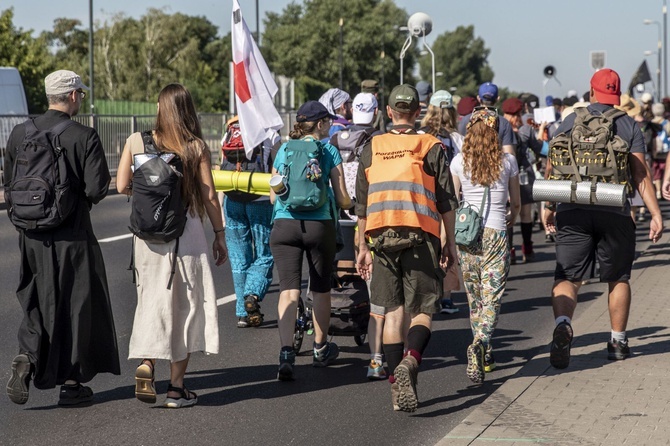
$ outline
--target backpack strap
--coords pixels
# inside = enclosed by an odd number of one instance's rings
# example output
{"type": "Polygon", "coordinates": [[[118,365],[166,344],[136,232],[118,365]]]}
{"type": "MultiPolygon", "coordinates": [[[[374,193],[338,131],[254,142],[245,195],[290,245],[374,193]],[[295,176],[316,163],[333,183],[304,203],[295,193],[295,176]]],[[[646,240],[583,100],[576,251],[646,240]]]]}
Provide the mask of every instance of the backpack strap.
{"type": "Polygon", "coordinates": [[[144,146],[145,153],[160,155],[160,151],[156,147],[152,132],[150,129],[141,133],[144,146]]]}

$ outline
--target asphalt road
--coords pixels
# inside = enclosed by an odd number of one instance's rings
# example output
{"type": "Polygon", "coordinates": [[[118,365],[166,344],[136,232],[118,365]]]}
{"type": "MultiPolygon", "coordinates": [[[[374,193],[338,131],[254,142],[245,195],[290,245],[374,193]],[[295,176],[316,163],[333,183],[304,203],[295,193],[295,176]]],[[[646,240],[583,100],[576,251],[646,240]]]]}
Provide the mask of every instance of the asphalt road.
{"type": "MultiPolygon", "coordinates": [[[[0,394],[0,445],[60,445],[126,445],[218,444],[231,445],[328,445],[357,444],[433,445],[529,359],[547,348],[553,326],[549,295],[553,272],[553,245],[545,244],[543,232],[535,231],[537,262],[513,266],[494,342],[498,369],[489,375],[482,386],[473,385],[465,375],[465,351],[471,339],[464,292],[453,294],[461,311],[454,315],[436,315],[432,339],[422,364],[418,388],[420,407],[413,415],[392,411],[388,382],[367,382],[365,375],[368,358],[367,344],[359,348],[351,337],[334,338],[341,348],[341,355],[334,365],[325,369],[313,369],[309,353],[297,357],[296,382],[282,383],[276,381],[279,344],[276,322],[277,285],[273,284],[262,308],[267,322],[260,328],[237,329],[232,299],[228,298],[233,292],[229,265],[215,269],[219,311],[221,348],[218,355],[193,354],[185,384],[200,395],[196,407],[178,410],[165,409],[160,406],[168,385],[168,363],[159,361],[156,369],[159,404],[151,407],[134,399],[134,370],[139,362],[126,359],[136,297],[129,270],[130,238],[114,238],[128,234],[127,225],[130,208],[125,197],[114,194],[93,209],[93,222],[105,257],[121,358],[122,376],[99,375],[90,383],[95,393],[94,405],[67,409],[57,407],[57,389],[45,391],[32,390],[26,406],[17,406],[0,394]]],[[[16,233],[3,210],[0,219],[0,383],[9,380],[11,360],[17,352],[16,333],[22,315],[14,293],[18,280],[19,260],[16,233]]],[[[599,284],[584,286],[580,305],[589,305],[605,289],[599,284]]],[[[312,337],[306,337],[303,353],[311,346],[312,337]]],[[[598,304],[606,308],[604,298],[598,304]]],[[[517,230],[517,247],[521,240],[517,230]]]]}

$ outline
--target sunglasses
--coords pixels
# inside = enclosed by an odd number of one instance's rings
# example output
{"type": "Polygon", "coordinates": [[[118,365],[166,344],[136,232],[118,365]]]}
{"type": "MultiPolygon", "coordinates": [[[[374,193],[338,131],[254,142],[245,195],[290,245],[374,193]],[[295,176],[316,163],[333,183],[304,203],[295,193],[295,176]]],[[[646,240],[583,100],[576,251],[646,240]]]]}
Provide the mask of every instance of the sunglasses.
{"type": "Polygon", "coordinates": [[[86,96],[86,92],[80,89],[75,91],[80,94],[82,99],[83,100],[86,96]]]}

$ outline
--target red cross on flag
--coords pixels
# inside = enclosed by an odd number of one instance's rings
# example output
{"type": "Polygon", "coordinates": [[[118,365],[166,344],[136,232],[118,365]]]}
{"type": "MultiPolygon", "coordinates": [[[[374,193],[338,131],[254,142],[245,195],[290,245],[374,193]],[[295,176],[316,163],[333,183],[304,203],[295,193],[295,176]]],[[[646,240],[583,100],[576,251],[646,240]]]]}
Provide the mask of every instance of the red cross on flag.
{"type": "Polygon", "coordinates": [[[254,148],[269,138],[272,140],[278,130],[283,127],[283,122],[274,105],[273,98],[277,94],[278,88],[243,18],[238,0],[233,0],[232,19],[231,25],[232,35],[232,56],[234,67],[234,85],[236,106],[246,155],[251,158],[254,148]]]}

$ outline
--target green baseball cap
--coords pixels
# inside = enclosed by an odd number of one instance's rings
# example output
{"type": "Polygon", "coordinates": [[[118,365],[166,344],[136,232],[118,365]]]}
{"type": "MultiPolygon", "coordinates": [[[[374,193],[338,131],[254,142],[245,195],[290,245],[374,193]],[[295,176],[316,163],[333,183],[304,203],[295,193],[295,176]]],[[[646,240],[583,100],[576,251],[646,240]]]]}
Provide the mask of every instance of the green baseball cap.
{"type": "Polygon", "coordinates": [[[392,109],[401,113],[413,113],[419,109],[419,96],[418,92],[414,86],[407,84],[403,84],[395,87],[391,92],[389,99],[388,104],[392,109]]]}

